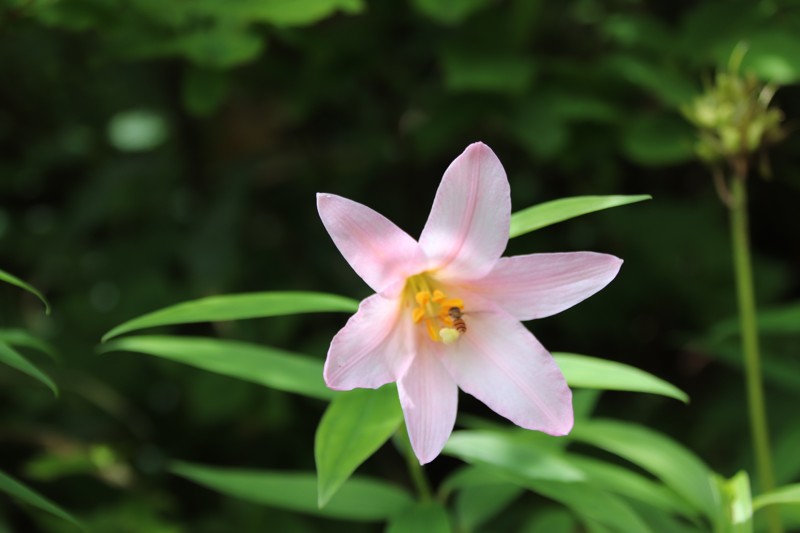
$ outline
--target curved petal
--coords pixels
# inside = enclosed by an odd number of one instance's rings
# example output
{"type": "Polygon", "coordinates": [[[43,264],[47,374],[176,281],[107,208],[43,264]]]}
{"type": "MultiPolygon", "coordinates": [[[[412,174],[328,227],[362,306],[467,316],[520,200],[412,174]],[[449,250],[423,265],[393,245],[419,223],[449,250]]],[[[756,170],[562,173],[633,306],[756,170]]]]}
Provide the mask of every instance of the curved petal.
{"type": "Polygon", "coordinates": [[[418,352],[406,373],[398,382],[398,391],[412,448],[421,464],[426,464],[438,456],[452,432],[456,420],[458,392],[457,386],[439,360],[440,347],[426,341],[424,349],[418,352]]]}
{"type": "Polygon", "coordinates": [[[572,395],[560,370],[549,353],[521,323],[500,309],[472,313],[466,317],[467,331],[445,351],[443,362],[461,389],[474,396],[496,412],[522,427],[560,436],[569,433],[573,424],[572,395]]]}
{"type": "Polygon", "coordinates": [[[359,203],[335,195],[318,193],[317,198],[318,211],[325,227],[339,250],[354,270],[370,287],[379,292],[410,275],[418,273],[425,268],[425,258],[417,242],[385,217],[373,210],[359,203]]]}
{"type": "Polygon", "coordinates": [[[431,262],[433,268],[442,268],[443,277],[457,279],[470,279],[480,277],[489,272],[505,249],[508,240],[511,208],[509,183],[501,163],[489,147],[482,143],[474,143],[452,162],[445,172],[435,198],[429,217],[420,237],[420,245],[431,262]]]}
{"type": "Polygon", "coordinates": [[[489,299],[519,320],[530,320],[550,316],[565,310],[591,296],[606,286],[617,274],[623,261],[612,255],[588,252],[535,254],[501,258],[489,274],[482,279],[472,281],[468,290],[489,299]]]}
{"type": "Polygon", "coordinates": [[[377,388],[387,383],[396,381],[406,370],[412,359],[413,347],[410,341],[412,320],[401,320],[401,301],[384,298],[376,294],[362,301],[357,312],[335,336],[331,342],[324,368],[324,379],[329,388],[337,390],[349,390],[355,388],[377,388]]]}

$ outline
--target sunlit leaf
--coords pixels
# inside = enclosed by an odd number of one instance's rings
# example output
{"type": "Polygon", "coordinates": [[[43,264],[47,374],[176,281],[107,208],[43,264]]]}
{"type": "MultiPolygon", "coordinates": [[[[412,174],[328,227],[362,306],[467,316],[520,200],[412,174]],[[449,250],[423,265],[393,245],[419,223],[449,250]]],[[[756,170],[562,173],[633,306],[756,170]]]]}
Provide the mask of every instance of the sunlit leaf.
{"type": "Polygon", "coordinates": [[[33,506],[71,523],[84,531],[85,529],[82,524],[72,516],[54,503],[18,481],[0,471],[0,490],[18,500],[33,506]]]}
{"type": "Polygon", "coordinates": [[[29,292],[41,300],[45,307],[45,312],[49,315],[51,311],[50,305],[48,301],[41,292],[29,284],[6,271],[0,270],[0,280],[18,287],[29,292]]]}
{"type": "Polygon", "coordinates": [[[671,397],[687,403],[689,399],[685,393],[673,385],[642,370],[617,362],[581,355],[561,353],[554,353],[553,355],[559,367],[562,371],[570,387],[609,390],[615,390],[651,393],[671,397]]]}
{"type": "Polygon", "coordinates": [[[490,431],[457,431],[452,434],[445,447],[443,453],[457,457],[471,464],[490,465],[504,471],[530,479],[540,479],[562,481],[576,481],[585,479],[583,473],[568,462],[559,454],[545,447],[531,446],[532,441],[524,434],[490,431]]]}
{"type": "Polygon", "coordinates": [[[155,311],[126,322],[114,328],[103,336],[103,342],[124,333],[140,329],[158,326],[189,323],[236,320],[318,312],[356,312],[359,302],[345,297],[323,293],[303,292],[264,292],[214,296],[186,302],[155,311]]]}
{"type": "Polygon", "coordinates": [[[722,499],[722,506],[723,528],[726,533],[753,533],[752,517],[753,513],[753,505],[751,494],[749,477],[745,471],[741,471],[729,480],[716,476],[722,499]]]}
{"type": "Polygon", "coordinates": [[[0,341],[0,362],[12,367],[32,377],[48,387],[52,391],[54,395],[58,396],[58,389],[53,380],[32,363],[19,353],[7,343],[0,341]]]}
{"type": "Polygon", "coordinates": [[[237,341],[199,337],[171,336],[135,336],[116,340],[100,346],[99,350],[103,353],[114,351],[131,351],[155,356],[186,364],[194,367],[276,389],[322,399],[331,398],[334,394],[324,383],[322,376],[323,365],[321,361],[309,357],[278,349],[237,341]]]}
{"type": "Polygon", "coordinates": [[[766,493],[759,495],[753,499],[753,509],[757,511],[769,505],[800,505],[800,483],[797,484],[787,485],[766,493]]]}
{"type": "Polygon", "coordinates": [[[405,509],[390,521],[386,530],[387,533],[417,533],[421,532],[430,533],[448,533],[452,531],[448,515],[446,509],[439,503],[430,502],[428,503],[417,503],[405,509]]]}
{"type": "Polygon", "coordinates": [[[122,112],[116,114],[110,119],[108,127],[108,135],[110,143],[120,151],[135,152],[152,150],[165,142],[168,136],[168,129],[166,121],[162,115],[153,111],[141,109],[122,112]]]}
{"type": "Polygon", "coordinates": [[[536,205],[522,210],[512,214],[511,218],[510,237],[513,238],[544,227],[589,213],[651,199],[651,195],[643,195],[623,196],[617,195],[615,196],[584,196],[565,198],[536,205]]]}
{"type": "Polygon", "coordinates": [[[681,445],[665,436],[638,425],[610,420],[595,419],[576,424],[571,434],[571,438],[600,448],[624,458],[656,476],[686,500],[694,509],[711,516],[712,520],[717,520],[716,510],[719,509],[720,499],[716,486],[712,483],[710,471],[694,454],[681,445]]]}
{"type": "Polygon", "coordinates": [[[173,473],[221,493],[255,503],[321,516],[358,521],[382,521],[386,520],[411,504],[412,500],[408,493],[392,485],[380,481],[361,478],[352,478],[345,483],[325,507],[320,509],[317,500],[317,482],[314,473],[220,468],[180,462],[175,462],[170,469],[173,473]]]}
{"type": "Polygon", "coordinates": [[[317,429],[315,441],[315,454],[318,480],[319,504],[322,508],[357,468],[390,438],[398,428],[403,419],[396,388],[392,386],[385,386],[377,390],[365,389],[357,389],[339,394],[331,403],[323,416],[317,429]]]}

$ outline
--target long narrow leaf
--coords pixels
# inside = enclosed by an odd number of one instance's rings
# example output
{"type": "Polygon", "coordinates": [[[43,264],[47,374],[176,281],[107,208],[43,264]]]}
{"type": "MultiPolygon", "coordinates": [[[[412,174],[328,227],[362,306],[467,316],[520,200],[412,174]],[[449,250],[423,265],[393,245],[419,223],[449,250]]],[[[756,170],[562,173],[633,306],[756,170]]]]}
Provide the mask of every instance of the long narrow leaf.
{"type": "Polygon", "coordinates": [[[770,505],[782,504],[783,505],[800,505],[800,483],[797,484],[787,485],[766,493],[757,496],[753,501],[753,510],[759,510],[770,505]]]}
{"type": "Polygon", "coordinates": [[[643,427],[633,424],[610,420],[595,419],[576,424],[571,434],[571,438],[600,448],[624,458],[650,472],[659,478],[687,501],[695,509],[706,514],[713,523],[719,520],[720,498],[716,485],[712,484],[711,473],[704,463],[688,450],[679,444],[665,436],[643,427]]]}
{"type": "Polygon", "coordinates": [[[595,486],[652,506],[667,512],[678,514],[689,517],[695,517],[698,513],[673,491],[662,484],[632,470],[613,463],[597,459],[570,454],[566,454],[565,459],[582,471],[587,478],[587,482],[595,486]]]}
{"type": "Polygon", "coordinates": [[[385,386],[377,390],[359,389],[345,392],[334,398],[320,421],[315,438],[315,454],[318,482],[319,506],[323,507],[358,467],[389,439],[395,433],[404,417],[399,403],[396,386],[385,386]]]}
{"type": "Polygon", "coordinates": [[[678,388],[665,381],[637,368],[616,362],[582,355],[563,353],[554,353],[554,358],[564,374],[567,381],[571,387],[582,388],[643,392],[663,395],[688,403],[688,396],[678,388]]]}
{"type": "Polygon", "coordinates": [[[440,503],[430,502],[425,503],[417,503],[405,509],[390,521],[385,533],[449,533],[452,531],[448,515],[446,510],[440,503]]]}
{"type": "Polygon", "coordinates": [[[45,354],[57,361],[60,359],[55,349],[47,342],[33,335],[29,332],[23,329],[0,329],[0,341],[4,342],[12,346],[30,348],[45,354]]]}
{"type": "Polygon", "coordinates": [[[48,301],[40,291],[31,285],[11,274],[3,270],[0,270],[0,280],[16,286],[31,293],[41,300],[45,307],[45,311],[48,315],[52,312],[48,301]]]}
{"type": "Polygon", "coordinates": [[[264,292],[214,296],[181,303],[138,317],[115,327],[103,336],[103,342],[119,335],[141,329],[159,326],[201,322],[225,321],[317,312],[355,312],[359,306],[357,301],[341,296],[323,293],[303,292],[264,292]]]}
{"type": "Polygon", "coordinates": [[[628,196],[617,195],[613,196],[583,196],[560,199],[536,205],[511,214],[510,238],[513,238],[544,227],[589,213],[651,199],[651,195],[636,195],[628,196]]]}
{"type": "Polygon", "coordinates": [[[296,393],[320,399],[330,399],[335,393],[325,386],[322,376],[323,365],[321,361],[305,356],[277,349],[236,341],[197,337],[159,336],[135,336],[115,340],[99,347],[100,352],[121,351],[131,351],[155,356],[186,364],[194,367],[284,391],[296,393]]]}
{"type": "Polygon", "coordinates": [[[572,482],[585,479],[583,473],[563,458],[561,454],[549,449],[545,446],[534,446],[532,441],[527,436],[508,432],[464,430],[453,432],[442,453],[457,457],[471,464],[488,465],[505,472],[535,480],[539,479],[572,482]]]}
{"type": "Polygon", "coordinates": [[[61,508],[43,496],[11,477],[0,471],[0,490],[17,499],[47,512],[66,521],[71,523],[81,529],[85,530],[84,526],[72,516],[61,508]]]}
{"type": "Polygon", "coordinates": [[[360,478],[352,478],[348,480],[326,506],[320,509],[317,503],[317,482],[314,473],[233,469],[222,468],[179,462],[175,462],[170,469],[173,473],[224,494],[256,503],[320,516],[358,521],[384,521],[413,503],[408,493],[392,485],[375,480],[360,478]]]}
{"type": "Polygon", "coordinates": [[[0,363],[4,363],[32,377],[48,387],[56,397],[59,394],[57,386],[52,379],[8,344],[4,342],[0,341],[0,363]]]}
{"type": "Polygon", "coordinates": [[[588,483],[579,482],[569,483],[533,480],[524,482],[526,487],[536,492],[561,503],[572,510],[584,520],[598,523],[620,533],[649,533],[653,531],[627,502],[613,494],[602,490],[588,483]]]}

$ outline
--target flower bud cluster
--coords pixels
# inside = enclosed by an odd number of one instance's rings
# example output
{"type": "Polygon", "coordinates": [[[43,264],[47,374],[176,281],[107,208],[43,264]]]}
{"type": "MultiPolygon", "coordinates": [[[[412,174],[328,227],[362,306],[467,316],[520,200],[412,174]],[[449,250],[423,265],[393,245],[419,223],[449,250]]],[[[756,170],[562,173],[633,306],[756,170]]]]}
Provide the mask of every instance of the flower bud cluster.
{"type": "Polygon", "coordinates": [[[707,87],[706,91],[681,109],[686,118],[699,129],[699,137],[696,149],[698,156],[703,160],[710,163],[747,159],[752,154],[771,144],[778,142],[786,135],[781,125],[784,117],[780,109],[769,107],[777,87],[773,84],[764,84],[752,75],[740,75],[737,68],[732,68],[727,71],[717,72],[714,82],[707,87]]]}

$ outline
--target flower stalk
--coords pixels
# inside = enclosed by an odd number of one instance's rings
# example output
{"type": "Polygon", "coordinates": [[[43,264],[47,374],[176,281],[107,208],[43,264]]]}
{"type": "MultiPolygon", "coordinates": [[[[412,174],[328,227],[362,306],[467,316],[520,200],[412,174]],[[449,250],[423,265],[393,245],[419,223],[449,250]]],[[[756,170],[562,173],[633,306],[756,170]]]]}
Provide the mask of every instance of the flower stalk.
{"type": "MultiPolygon", "coordinates": [[[[741,333],[741,340],[745,371],[747,397],[752,439],[756,464],[756,470],[761,492],[767,492],[775,488],[775,482],[768,427],[767,411],[765,402],[762,379],[757,321],[748,230],[746,179],[745,175],[735,174],[730,184],[731,198],[730,206],[731,234],[741,333]]],[[[783,531],[776,507],[771,507],[765,510],[770,532],[779,533],[783,531]]]]}

